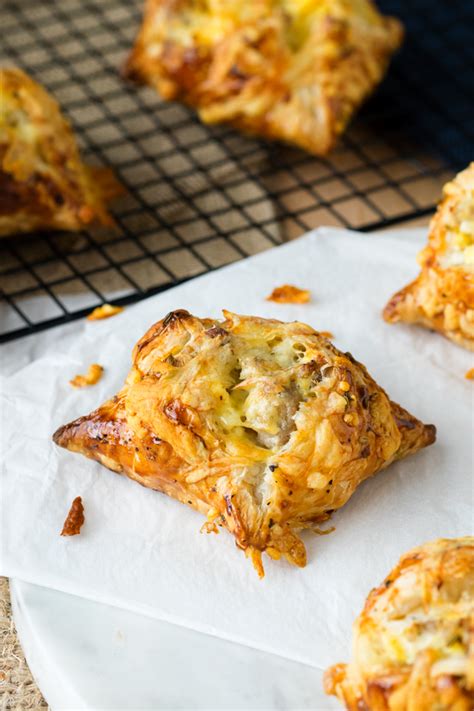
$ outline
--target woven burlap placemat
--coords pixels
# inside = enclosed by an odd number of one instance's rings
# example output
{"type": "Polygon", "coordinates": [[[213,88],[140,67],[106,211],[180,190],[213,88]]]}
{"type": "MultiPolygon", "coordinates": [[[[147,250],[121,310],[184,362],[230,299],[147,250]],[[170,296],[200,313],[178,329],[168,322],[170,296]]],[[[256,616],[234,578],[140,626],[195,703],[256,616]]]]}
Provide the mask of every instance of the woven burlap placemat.
{"type": "Polygon", "coordinates": [[[49,708],[37,686],[26,663],[24,655],[17,636],[11,612],[9,585],[7,578],[0,577],[0,711],[21,711],[31,709],[37,710],[49,708]]]}

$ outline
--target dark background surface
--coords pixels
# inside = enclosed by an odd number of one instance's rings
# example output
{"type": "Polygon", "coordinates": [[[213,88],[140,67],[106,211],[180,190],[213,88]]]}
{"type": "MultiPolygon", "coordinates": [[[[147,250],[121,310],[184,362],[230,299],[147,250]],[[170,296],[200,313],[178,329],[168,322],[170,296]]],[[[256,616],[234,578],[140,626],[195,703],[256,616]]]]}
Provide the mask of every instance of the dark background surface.
{"type": "Polygon", "coordinates": [[[466,166],[474,157],[474,2],[470,0],[380,0],[379,6],[387,14],[393,14],[402,20],[406,29],[405,43],[402,50],[395,59],[386,82],[382,85],[371,107],[382,106],[388,101],[394,111],[380,126],[396,132],[401,129],[419,145],[430,151],[438,153],[456,169],[466,166]]]}

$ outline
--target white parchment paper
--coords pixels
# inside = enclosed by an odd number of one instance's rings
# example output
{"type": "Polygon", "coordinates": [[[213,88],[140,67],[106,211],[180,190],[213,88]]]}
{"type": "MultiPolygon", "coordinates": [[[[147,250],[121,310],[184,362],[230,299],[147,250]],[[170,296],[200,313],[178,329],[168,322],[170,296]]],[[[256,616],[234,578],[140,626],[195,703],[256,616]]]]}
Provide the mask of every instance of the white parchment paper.
{"type": "Polygon", "coordinates": [[[405,550],[435,537],[465,535],[473,530],[473,384],[463,378],[473,355],[420,328],[385,325],[379,314],[388,297],[417,273],[415,256],[426,238],[418,231],[363,235],[334,229],[322,229],[296,241],[192,281],[147,300],[104,322],[76,323],[4,348],[2,382],[2,444],[0,573],[129,609],[321,667],[347,658],[351,625],[371,587],[379,583],[405,550]],[[302,570],[265,558],[266,577],[262,582],[226,531],[217,536],[199,533],[202,517],[181,504],[119,476],[78,455],[56,448],[50,436],[58,426],[92,410],[120,387],[127,372],[134,343],[152,323],[174,308],[186,308],[199,316],[218,316],[222,307],[242,313],[302,321],[335,334],[335,345],[354,354],[394,399],[425,421],[437,424],[438,443],[366,481],[333,520],[337,531],[323,538],[307,534],[308,566],[302,570]],[[287,282],[311,290],[314,298],[308,305],[278,305],[264,300],[272,289],[287,282]],[[73,498],[82,495],[86,519],[81,535],[66,540],[58,535],[73,498]],[[91,389],[73,390],[68,381],[96,361],[106,368],[103,380],[91,389]]]}

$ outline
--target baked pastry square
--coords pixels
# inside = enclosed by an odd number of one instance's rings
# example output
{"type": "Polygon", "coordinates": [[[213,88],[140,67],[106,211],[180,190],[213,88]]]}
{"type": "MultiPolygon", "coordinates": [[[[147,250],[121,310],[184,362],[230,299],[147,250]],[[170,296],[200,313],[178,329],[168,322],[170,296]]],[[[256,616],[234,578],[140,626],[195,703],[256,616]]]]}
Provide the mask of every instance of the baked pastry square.
{"type": "Polygon", "coordinates": [[[359,106],[383,78],[390,59],[402,42],[404,28],[396,18],[382,16],[370,0],[255,0],[249,3],[238,0],[147,0],[142,27],[125,68],[127,76],[156,87],[163,98],[179,100],[195,108],[205,123],[228,123],[245,132],[292,143],[317,155],[324,155],[330,150],[359,106]]]}
{"type": "Polygon", "coordinates": [[[350,711],[471,711],[474,707],[474,536],[455,539],[441,539],[418,547],[405,554],[381,585],[370,592],[363,610],[354,623],[352,660],[348,665],[339,664],[326,671],[325,686],[327,693],[336,695],[350,711]]]}
{"type": "Polygon", "coordinates": [[[261,552],[275,559],[283,556],[300,567],[306,564],[305,546],[297,533],[302,529],[317,528],[350,498],[359,483],[389,464],[435,441],[435,427],[421,423],[389,398],[352,355],[339,352],[327,339],[307,325],[225,313],[225,320],[199,319],[182,310],[173,312],[150,328],[134,348],[132,367],[123,390],[96,411],[61,428],[53,435],[56,444],[101,462],[105,466],[192,506],[207,517],[206,530],[218,532],[217,525],[228,529],[262,574],[261,552]]]}
{"type": "Polygon", "coordinates": [[[417,257],[422,271],[416,279],[394,295],[384,309],[383,316],[388,323],[404,322],[418,324],[439,332],[459,345],[474,351],[474,162],[444,187],[442,200],[431,222],[428,244],[417,257]]]}
{"type": "Polygon", "coordinates": [[[18,68],[0,69],[1,100],[0,105],[0,237],[41,230],[80,230],[94,222],[113,226],[113,221],[107,210],[106,202],[123,191],[108,168],[88,167],[82,163],[76,141],[69,123],[65,120],[56,101],[37,83],[18,68]]]}

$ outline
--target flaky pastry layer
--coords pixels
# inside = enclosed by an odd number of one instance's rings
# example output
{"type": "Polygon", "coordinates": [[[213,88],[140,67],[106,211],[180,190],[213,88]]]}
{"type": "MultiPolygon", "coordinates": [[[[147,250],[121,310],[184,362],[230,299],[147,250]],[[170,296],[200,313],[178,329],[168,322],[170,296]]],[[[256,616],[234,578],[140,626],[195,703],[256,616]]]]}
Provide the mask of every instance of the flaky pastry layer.
{"type": "Polygon", "coordinates": [[[354,624],[352,661],[348,664],[338,664],[328,670],[325,676],[325,691],[338,697],[349,711],[471,711],[474,707],[474,537],[465,537],[451,540],[441,539],[421,546],[404,555],[382,584],[369,594],[363,611],[354,624]]]}
{"type": "Polygon", "coordinates": [[[431,222],[428,243],[417,258],[421,268],[419,276],[391,298],[383,312],[384,319],[390,323],[403,322],[418,324],[437,331],[464,348],[474,351],[474,162],[458,176],[444,187],[444,195],[431,222]]]}
{"type": "Polygon", "coordinates": [[[267,138],[290,142],[318,155],[327,154],[358,107],[383,78],[391,56],[401,44],[403,33],[402,24],[394,18],[382,16],[370,0],[256,0],[249,2],[234,0],[147,0],[143,23],[125,70],[127,76],[156,87],[163,98],[179,100],[195,108],[205,123],[229,123],[241,130],[267,138]]]}
{"type": "Polygon", "coordinates": [[[65,120],[56,101],[37,83],[18,68],[0,69],[0,237],[48,229],[77,231],[94,222],[112,226],[113,221],[107,210],[106,203],[122,191],[111,171],[105,168],[88,167],[82,163],[76,141],[69,123],[65,120]]]}
{"type": "Polygon", "coordinates": [[[306,564],[306,549],[297,532],[303,529],[316,529],[344,504],[361,482],[393,462],[435,441],[435,427],[421,423],[389,398],[351,354],[339,352],[327,339],[307,325],[225,313],[225,321],[195,318],[186,311],[174,311],[150,329],[134,348],[132,368],[123,389],[96,411],[59,429],[53,437],[57,444],[95,459],[109,468],[194,507],[207,516],[207,531],[224,525],[234,536],[238,546],[249,554],[262,575],[261,553],[265,551],[272,558],[283,556],[300,567],[306,564]]]}

